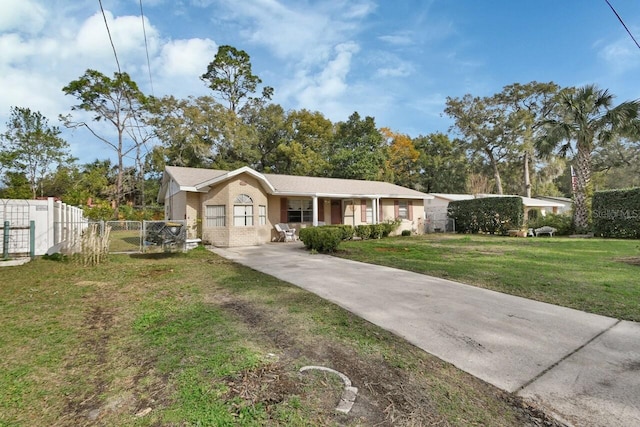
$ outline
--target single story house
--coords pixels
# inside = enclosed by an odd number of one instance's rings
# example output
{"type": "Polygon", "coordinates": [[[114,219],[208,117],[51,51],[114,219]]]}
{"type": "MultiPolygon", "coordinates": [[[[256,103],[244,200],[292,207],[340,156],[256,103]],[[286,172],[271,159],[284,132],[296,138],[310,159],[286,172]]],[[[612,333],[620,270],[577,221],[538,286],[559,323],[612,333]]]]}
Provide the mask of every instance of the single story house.
{"type": "Polygon", "coordinates": [[[428,193],[434,198],[425,200],[425,213],[426,217],[427,231],[453,231],[454,226],[449,219],[447,215],[448,204],[453,201],[466,200],[477,198],[498,197],[521,197],[524,207],[524,214],[527,219],[530,210],[539,210],[544,217],[547,213],[553,213],[555,214],[563,212],[564,204],[555,201],[532,198],[522,196],[487,194],[478,194],[474,195],[468,194],[460,194],[428,193]]]}
{"type": "Polygon", "coordinates": [[[164,172],[161,187],[158,194],[158,203],[164,203],[166,220],[186,220],[189,238],[201,238],[203,242],[222,247],[257,245],[275,240],[279,235],[273,226],[279,223],[285,223],[298,230],[303,227],[327,224],[347,224],[355,226],[362,224],[374,224],[396,219],[402,220],[398,232],[406,229],[421,234],[424,229],[424,212],[425,200],[432,198],[428,194],[386,182],[269,174],[262,174],[246,166],[232,171],[167,166],[164,172]]]}
{"type": "Polygon", "coordinates": [[[536,199],[557,203],[562,205],[562,207],[558,208],[557,211],[552,211],[555,213],[561,214],[569,212],[573,209],[573,199],[569,198],[557,196],[536,196],[536,199]]]}

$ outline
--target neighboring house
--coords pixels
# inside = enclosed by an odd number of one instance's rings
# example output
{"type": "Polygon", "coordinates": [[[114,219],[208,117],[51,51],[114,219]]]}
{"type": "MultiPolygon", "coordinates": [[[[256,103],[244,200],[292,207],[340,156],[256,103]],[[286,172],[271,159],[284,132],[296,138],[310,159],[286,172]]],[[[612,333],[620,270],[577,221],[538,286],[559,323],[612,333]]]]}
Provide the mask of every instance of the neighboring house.
{"type": "Polygon", "coordinates": [[[374,224],[399,218],[401,223],[398,233],[405,229],[421,234],[424,229],[424,202],[432,197],[419,191],[384,182],[267,174],[262,174],[248,167],[244,167],[230,171],[166,166],[157,200],[165,205],[165,220],[186,220],[190,238],[198,237],[207,243],[223,247],[257,245],[271,241],[279,237],[273,226],[278,223],[285,223],[298,230],[307,226],[327,224],[374,224]]]}
{"type": "Polygon", "coordinates": [[[530,210],[539,210],[544,217],[548,213],[562,213],[565,205],[555,201],[520,196],[488,194],[478,194],[474,195],[464,194],[429,193],[434,198],[425,201],[425,210],[427,227],[427,231],[453,231],[454,226],[449,219],[447,215],[448,204],[453,201],[466,200],[477,198],[498,197],[521,197],[524,207],[524,214],[527,219],[530,210]]]}
{"type": "Polygon", "coordinates": [[[474,195],[460,194],[429,193],[434,198],[426,200],[425,205],[426,231],[429,232],[451,232],[455,231],[455,227],[453,223],[448,217],[447,211],[449,202],[454,201],[473,199],[474,195]]]}
{"type": "Polygon", "coordinates": [[[556,196],[536,196],[536,199],[557,203],[562,205],[562,207],[558,208],[556,213],[562,214],[564,213],[571,212],[573,208],[573,200],[569,198],[556,196]]]}

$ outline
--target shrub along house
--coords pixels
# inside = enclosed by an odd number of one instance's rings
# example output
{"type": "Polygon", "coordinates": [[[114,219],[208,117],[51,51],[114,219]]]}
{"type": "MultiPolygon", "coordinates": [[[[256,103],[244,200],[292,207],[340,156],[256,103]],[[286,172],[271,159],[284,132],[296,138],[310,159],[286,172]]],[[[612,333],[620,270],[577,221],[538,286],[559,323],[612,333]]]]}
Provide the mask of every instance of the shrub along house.
{"type": "Polygon", "coordinates": [[[397,219],[402,221],[396,233],[407,230],[422,234],[424,226],[424,202],[432,197],[421,192],[386,182],[269,174],[262,174],[248,167],[244,167],[230,171],[166,166],[157,200],[165,205],[165,220],[186,220],[190,238],[199,237],[203,242],[223,247],[257,245],[275,240],[278,235],[274,228],[276,223],[285,223],[298,230],[302,227],[329,224],[346,224],[351,225],[374,224],[397,219]]]}

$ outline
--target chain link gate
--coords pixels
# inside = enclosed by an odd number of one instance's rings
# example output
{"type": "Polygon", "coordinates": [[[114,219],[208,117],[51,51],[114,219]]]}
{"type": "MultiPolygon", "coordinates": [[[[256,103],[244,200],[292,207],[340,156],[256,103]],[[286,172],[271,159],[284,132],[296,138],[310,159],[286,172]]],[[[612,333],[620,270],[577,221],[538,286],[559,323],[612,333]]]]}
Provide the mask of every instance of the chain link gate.
{"type": "Polygon", "coordinates": [[[184,250],[187,236],[187,232],[186,221],[126,221],[111,221],[101,222],[101,234],[104,234],[104,227],[110,227],[109,253],[142,253],[157,252],[180,251],[184,250]]]}

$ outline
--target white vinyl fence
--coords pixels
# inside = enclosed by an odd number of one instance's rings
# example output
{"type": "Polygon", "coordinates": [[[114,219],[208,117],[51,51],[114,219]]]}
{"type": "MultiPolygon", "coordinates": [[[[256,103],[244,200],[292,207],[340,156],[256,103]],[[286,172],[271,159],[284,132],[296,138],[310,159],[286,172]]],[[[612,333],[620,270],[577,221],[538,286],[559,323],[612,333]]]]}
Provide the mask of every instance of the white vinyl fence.
{"type": "Polygon", "coordinates": [[[0,254],[7,254],[11,257],[34,255],[44,255],[47,251],[69,253],[73,252],[87,223],[81,208],[71,206],[51,198],[44,200],[32,200],[0,199],[0,224],[3,230],[3,239],[0,239],[0,254]]]}

